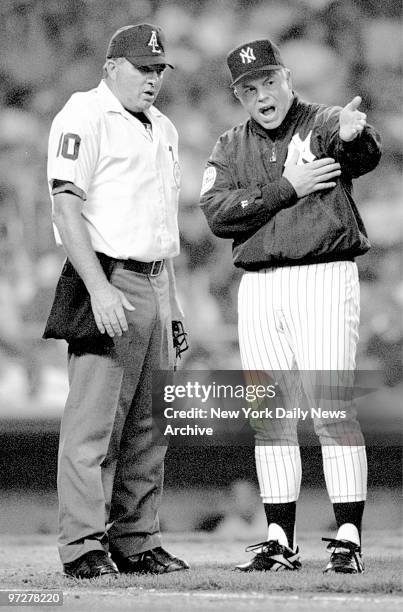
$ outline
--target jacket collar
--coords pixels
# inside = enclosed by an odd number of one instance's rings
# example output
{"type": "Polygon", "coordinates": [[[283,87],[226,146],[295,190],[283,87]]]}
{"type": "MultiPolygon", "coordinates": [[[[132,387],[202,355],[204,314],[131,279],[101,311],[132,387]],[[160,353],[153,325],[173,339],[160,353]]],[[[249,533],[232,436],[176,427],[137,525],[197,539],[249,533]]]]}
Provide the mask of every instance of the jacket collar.
{"type": "Polygon", "coordinates": [[[298,96],[294,92],[294,97],[290,107],[283,121],[280,126],[272,130],[268,130],[264,129],[261,125],[252,118],[250,118],[250,125],[253,132],[264,138],[269,138],[273,140],[283,136],[288,130],[291,124],[295,118],[298,112],[298,108],[300,103],[298,96]]]}

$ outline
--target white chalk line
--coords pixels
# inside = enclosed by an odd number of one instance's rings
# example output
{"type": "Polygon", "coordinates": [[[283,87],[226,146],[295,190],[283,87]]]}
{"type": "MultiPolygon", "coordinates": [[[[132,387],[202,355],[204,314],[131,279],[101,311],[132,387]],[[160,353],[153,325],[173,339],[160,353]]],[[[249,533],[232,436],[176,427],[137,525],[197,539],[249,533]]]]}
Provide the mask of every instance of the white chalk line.
{"type": "Polygon", "coordinates": [[[185,591],[168,591],[170,590],[159,591],[152,589],[135,588],[130,587],[107,590],[90,590],[88,589],[77,591],[64,592],[64,596],[73,596],[79,593],[81,597],[86,595],[101,596],[117,596],[115,597],[149,595],[159,597],[197,598],[201,599],[206,598],[220,600],[240,600],[244,599],[267,600],[280,600],[284,599],[291,600],[311,600],[324,602],[330,602],[334,601],[343,602],[354,602],[383,603],[386,601],[393,604],[402,604],[402,597],[385,595],[378,596],[370,595],[354,595],[350,594],[342,595],[310,595],[309,593],[300,595],[282,594],[258,593],[226,593],[211,591],[197,591],[193,592],[185,591]]]}

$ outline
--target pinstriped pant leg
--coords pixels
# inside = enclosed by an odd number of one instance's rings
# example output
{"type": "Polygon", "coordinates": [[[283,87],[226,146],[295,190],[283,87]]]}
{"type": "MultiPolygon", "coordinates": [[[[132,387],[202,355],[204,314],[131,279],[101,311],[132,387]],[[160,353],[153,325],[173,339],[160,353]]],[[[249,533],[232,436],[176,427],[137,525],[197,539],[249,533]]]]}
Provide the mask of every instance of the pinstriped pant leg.
{"type": "MultiPolygon", "coordinates": [[[[248,377],[254,380],[255,384],[259,384],[259,373],[286,371],[287,375],[279,383],[283,390],[283,399],[291,405],[299,394],[299,387],[293,387],[293,379],[287,372],[295,367],[294,359],[287,336],[282,326],[280,307],[281,303],[281,279],[276,271],[265,270],[255,273],[246,273],[241,280],[238,305],[239,339],[241,357],[243,368],[249,371],[248,377]]],[[[263,503],[274,503],[294,501],[298,498],[301,480],[301,463],[297,437],[297,422],[293,420],[270,420],[250,423],[255,430],[255,460],[260,492],[263,503]]]]}
{"type": "Polygon", "coordinates": [[[304,388],[310,406],[324,410],[345,411],[346,418],[314,418],[314,426],[321,443],[325,478],[329,495],[332,502],[360,501],[365,499],[367,483],[367,463],[363,436],[357,418],[352,395],[358,332],[360,304],[358,273],[356,263],[346,261],[294,267],[289,270],[290,280],[289,285],[292,291],[291,306],[288,317],[296,332],[294,345],[296,360],[301,371],[304,388]],[[322,385],[326,393],[317,392],[322,385]]]}

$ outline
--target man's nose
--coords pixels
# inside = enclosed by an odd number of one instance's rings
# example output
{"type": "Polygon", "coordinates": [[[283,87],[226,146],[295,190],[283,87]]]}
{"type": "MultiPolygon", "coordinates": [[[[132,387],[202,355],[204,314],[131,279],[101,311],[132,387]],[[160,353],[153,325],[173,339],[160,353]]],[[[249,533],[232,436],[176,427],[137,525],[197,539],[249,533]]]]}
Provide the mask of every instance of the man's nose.
{"type": "Polygon", "coordinates": [[[157,71],[155,70],[151,71],[153,72],[149,72],[147,76],[149,81],[154,83],[158,81],[159,75],[157,71]]]}
{"type": "Polygon", "coordinates": [[[266,100],[269,96],[269,94],[266,88],[262,86],[259,86],[257,90],[258,100],[261,101],[266,100]]]}

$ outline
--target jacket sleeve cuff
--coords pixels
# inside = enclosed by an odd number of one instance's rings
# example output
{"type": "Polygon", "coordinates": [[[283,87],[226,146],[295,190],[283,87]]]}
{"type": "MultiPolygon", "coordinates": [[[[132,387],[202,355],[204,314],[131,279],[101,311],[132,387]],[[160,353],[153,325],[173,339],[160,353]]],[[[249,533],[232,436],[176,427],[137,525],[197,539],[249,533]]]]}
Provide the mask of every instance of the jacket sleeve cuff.
{"type": "Polygon", "coordinates": [[[262,197],[263,201],[270,209],[274,213],[284,208],[290,207],[295,204],[298,198],[296,191],[291,184],[286,178],[282,177],[276,184],[272,184],[264,185],[261,189],[262,197]]]}
{"type": "MultiPolygon", "coordinates": [[[[376,142],[376,133],[370,129],[370,126],[366,126],[362,132],[356,136],[353,140],[349,141],[345,141],[341,139],[338,133],[338,148],[339,152],[354,153],[361,150],[365,147],[371,146],[371,143],[375,140],[376,142]]],[[[379,139],[374,145],[380,147],[379,139]]]]}
{"type": "Polygon", "coordinates": [[[281,197],[284,202],[289,202],[289,206],[295,204],[298,199],[297,193],[291,183],[284,177],[282,177],[279,182],[280,194],[281,197]]]}

